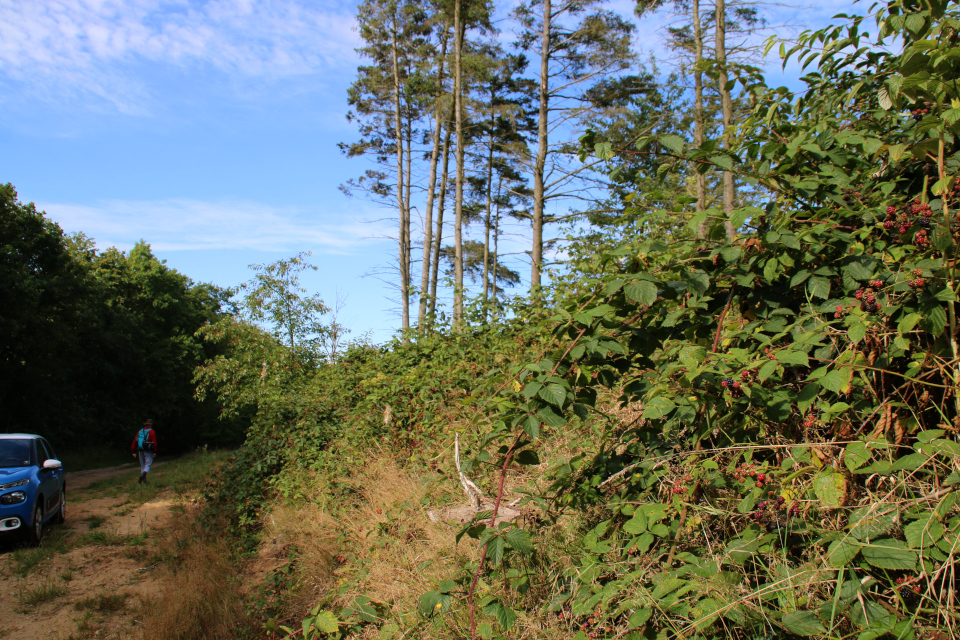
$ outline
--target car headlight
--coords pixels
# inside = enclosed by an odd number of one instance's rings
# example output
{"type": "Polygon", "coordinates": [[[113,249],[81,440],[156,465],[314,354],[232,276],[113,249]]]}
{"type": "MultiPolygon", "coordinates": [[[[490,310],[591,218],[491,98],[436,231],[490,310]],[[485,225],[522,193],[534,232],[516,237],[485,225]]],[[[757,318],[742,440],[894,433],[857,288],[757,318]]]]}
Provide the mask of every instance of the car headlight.
{"type": "Polygon", "coordinates": [[[0,496],[0,504],[7,505],[11,505],[21,503],[26,500],[26,493],[23,491],[15,491],[1,495],[0,496]]]}
{"type": "Polygon", "coordinates": [[[4,490],[17,487],[26,485],[29,483],[29,479],[25,479],[5,484],[0,484],[0,490],[4,490]]]}

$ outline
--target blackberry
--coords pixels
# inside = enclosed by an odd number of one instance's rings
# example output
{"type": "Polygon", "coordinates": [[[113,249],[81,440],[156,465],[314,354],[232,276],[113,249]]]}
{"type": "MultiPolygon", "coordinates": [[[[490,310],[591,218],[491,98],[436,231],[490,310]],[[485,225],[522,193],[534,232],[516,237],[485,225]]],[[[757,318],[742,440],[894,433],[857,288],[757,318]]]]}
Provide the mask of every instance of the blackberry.
{"type": "Polygon", "coordinates": [[[922,217],[917,220],[917,224],[922,228],[930,228],[931,224],[931,219],[926,217],[922,217]]]}

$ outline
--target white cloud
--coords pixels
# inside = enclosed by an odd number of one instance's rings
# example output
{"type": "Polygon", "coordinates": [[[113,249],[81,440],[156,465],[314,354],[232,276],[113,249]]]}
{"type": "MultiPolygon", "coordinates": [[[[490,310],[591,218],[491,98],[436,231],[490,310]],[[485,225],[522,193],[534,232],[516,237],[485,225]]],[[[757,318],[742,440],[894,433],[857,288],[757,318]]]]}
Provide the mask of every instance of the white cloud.
{"type": "Polygon", "coordinates": [[[278,251],[295,251],[308,249],[329,254],[354,254],[383,242],[391,230],[387,223],[368,221],[374,218],[358,218],[355,203],[349,211],[321,212],[301,208],[279,207],[248,201],[227,201],[209,202],[185,199],[172,199],[160,201],[107,201],[95,206],[73,204],[37,203],[38,208],[43,210],[67,232],[80,231],[95,239],[100,249],[113,246],[126,250],[143,238],[156,250],[170,251],[205,249],[252,249],[278,251]]]}
{"type": "Polygon", "coordinates": [[[64,94],[95,94],[123,110],[135,110],[147,91],[143,74],[134,72],[141,63],[157,64],[190,72],[200,69],[214,70],[230,77],[270,83],[295,76],[317,75],[350,68],[356,63],[353,7],[345,1],[317,3],[294,0],[211,0],[207,2],[185,0],[0,0],[0,78],[15,82],[34,96],[64,94]]]}

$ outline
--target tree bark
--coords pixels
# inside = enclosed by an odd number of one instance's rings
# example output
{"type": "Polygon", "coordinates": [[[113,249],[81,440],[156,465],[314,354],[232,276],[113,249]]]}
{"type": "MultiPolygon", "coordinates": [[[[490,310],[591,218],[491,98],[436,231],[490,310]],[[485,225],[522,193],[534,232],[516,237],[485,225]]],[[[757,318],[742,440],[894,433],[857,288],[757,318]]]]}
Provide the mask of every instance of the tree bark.
{"type": "Polygon", "coordinates": [[[444,74],[444,67],[447,44],[447,33],[445,25],[441,37],[441,49],[438,64],[438,75],[437,79],[438,87],[435,110],[435,126],[433,134],[424,228],[423,257],[418,318],[418,331],[422,336],[426,329],[426,320],[428,304],[430,279],[431,256],[432,252],[433,211],[436,188],[438,159],[440,154],[441,134],[444,119],[442,105],[444,74]]]}
{"type": "MultiPolygon", "coordinates": [[[[727,87],[728,77],[726,62],[726,56],[725,35],[726,31],[725,16],[726,11],[725,0],[715,0],[716,44],[715,55],[718,68],[718,86],[721,102],[722,122],[723,126],[722,143],[722,148],[730,148],[732,144],[732,118],[733,110],[730,92],[727,87]]],[[[728,218],[733,211],[735,202],[734,174],[729,171],[722,171],[723,195],[723,211],[726,217],[724,224],[727,236],[730,240],[736,237],[736,231],[728,218]]]]}
{"type": "Polygon", "coordinates": [[[484,240],[483,263],[483,285],[484,321],[486,321],[487,315],[487,307],[489,287],[489,278],[490,272],[489,268],[490,248],[491,215],[492,203],[492,192],[494,133],[493,134],[494,120],[493,115],[491,115],[489,138],[488,143],[488,147],[486,191],[486,211],[484,225],[485,238],[484,240]]]}
{"type": "Polygon", "coordinates": [[[396,187],[399,217],[398,247],[399,251],[400,290],[402,309],[402,329],[405,333],[409,328],[409,273],[408,252],[406,244],[408,226],[404,187],[406,186],[404,166],[404,138],[401,126],[401,92],[398,53],[396,16],[394,14],[391,44],[391,49],[393,73],[394,105],[394,119],[395,139],[397,154],[397,183],[396,187]]]}
{"type": "Polygon", "coordinates": [[[454,84],[455,102],[456,156],[455,229],[454,227],[455,241],[454,272],[455,278],[454,289],[453,330],[458,331],[462,329],[463,315],[463,256],[462,239],[463,193],[465,173],[464,160],[463,101],[463,79],[462,58],[465,27],[462,23],[462,0],[454,0],[455,47],[455,80],[454,84]]]}
{"type": "MultiPolygon", "coordinates": [[[[700,8],[700,0],[692,0],[692,12],[695,61],[694,66],[695,94],[695,101],[694,118],[695,122],[694,137],[694,143],[698,148],[703,145],[705,133],[705,121],[703,101],[703,73],[700,67],[703,60],[703,34],[701,25],[700,8]]],[[[696,181],[697,211],[703,211],[707,208],[706,185],[706,175],[697,172],[696,181]]],[[[706,222],[699,224],[698,237],[702,240],[706,235],[706,222]]]]}
{"type": "Polygon", "coordinates": [[[497,299],[498,257],[499,223],[500,225],[500,198],[502,191],[503,176],[501,174],[498,179],[497,200],[494,228],[494,236],[493,240],[494,244],[493,253],[492,278],[492,298],[493,302],[492,307],[492,322],[496,324],[498,314],[497,299]]]}
{"type": "Polygon", "coordinates": [[[550,58],[551,0],[543,0],[543,16],[539,94],[538,148],[533,171],[534,182],[531,261],[531,293],[535,293],[539,290],[541,283],[545,197],[544,177],[548,143],[549,66],[550,58]]]}
{"type": "Polygon", "coordinates": [[[438,211],[433,255],[428,318],[431,323],[435,320],[436,316],[437,286],[438,287],[440,255],[442,246],[443,230],[443,222],[449,173],[449,155],[452,132],[450,118],[447,118],[442,155],[443,156],[440,183],[440,189],[438,201],[438,211]]]}

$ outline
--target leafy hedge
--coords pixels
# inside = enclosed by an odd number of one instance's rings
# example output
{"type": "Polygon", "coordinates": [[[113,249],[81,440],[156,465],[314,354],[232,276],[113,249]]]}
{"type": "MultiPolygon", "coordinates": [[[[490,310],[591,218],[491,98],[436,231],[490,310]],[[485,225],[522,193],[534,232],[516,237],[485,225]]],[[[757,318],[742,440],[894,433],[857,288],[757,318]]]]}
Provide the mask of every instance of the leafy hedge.
{"type": "Polygon", "coordinates": [[[665,162],[733,170],[753,185],[765,205],[737,210],[729,218],[741,235],[731,243],[723,235],[724,216],[714,209],[693,216],[687,241],[639,240],[597,257],[591,291],[559,312],[555,334],[561,345],[552,355],[513,369],[518,383],[499,397],[500,418],[481,443],[476,460],[496,460],[506,474],[512,463],[535,463],[539,440],[581,419],[607,419],[610,426],[599,455],[558,464],[549,493],[532,499],[553,517],[579,514],[581,552],[574,566],[551,563],[510,526],[475,526],[467,532],[481,541],[480,562],[464,568],[477,578],[461,581],[474,635],[506,632],[517,617],[510,607],[555,617],[577,637],[727,637],[735,627],[742,636],[917,637],[957,625],[955,557],[960,547],[960,515],[955,488],[960,484],[957,295],[960,121],[960,13],[955,2],[892,2],[876,14],[879,36],[871,40],[860,17],[843,26],[805,35],[784,57],[815,66],[799,98],[740,74],[756,105],[736,153],[711,142],[694,149],[675,135],[640,142],[661,152],[665,162]],[[524,599],[531,575],[518,569],[535,561],[552,566],[544,581],[553,593],[546,614],[524,599]],[[642,407],[642,415],[628,424],[595,413],[601,390],[614,390],[625,407],[642,407]],[[483,594],[475,589],[480,576],[489,584],[511,584],[515,594],[483,594]],[[701,222],[707,221],[707,238],[693,237],[701,222]]]}

